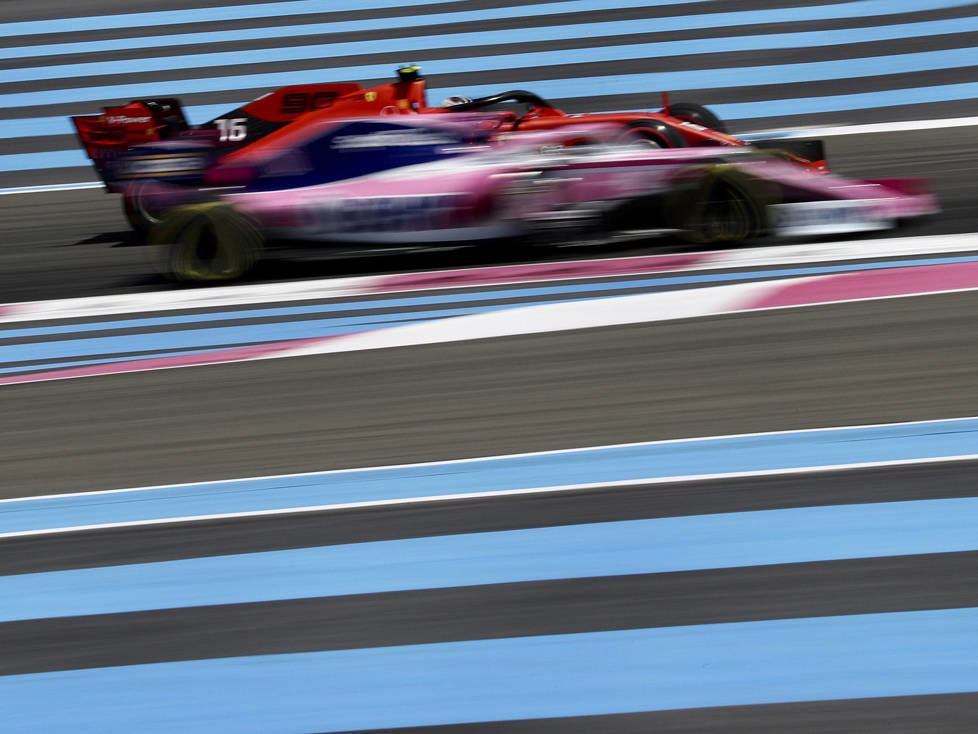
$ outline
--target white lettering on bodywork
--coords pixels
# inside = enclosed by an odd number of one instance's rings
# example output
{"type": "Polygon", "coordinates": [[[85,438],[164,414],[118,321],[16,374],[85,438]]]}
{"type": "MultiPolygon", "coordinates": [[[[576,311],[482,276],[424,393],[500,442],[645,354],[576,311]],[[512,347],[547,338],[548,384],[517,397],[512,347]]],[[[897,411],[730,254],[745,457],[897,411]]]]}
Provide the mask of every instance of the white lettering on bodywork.
{"type": "Polygon", "coordinates": [[[120,173],[132,175],[194,171],[204,168],[207,159],[199,156],[181,156],[146,159],[130,159],[120,161],[119,166],[120,173]]]}
{"type": "Polygon", "coordinates": [[[317,233],[348,233],[418,231],[432,230],[449,226],[458,205],[458,194],[438,194],[433,195],[350,198],[315,202],[310,209],[312,226],[317,233]]]}
{"type": "Polygon", "coordinates": [[[848,232],[869,231],[889,228],[893,223],[880,215],[877,204],[872,200],[829,200],[825,201],[802,202],[774,205],[770,207],[771,227],[778,235],[789,236],[831,234],[848,232]]]}
{"type": "Polygon", "coordinates": [[[107,116],[107,122],[113,124],[143,124],[151,122],[152,118],[148,116],[136,117],[123,116],[119,115],[107,116]]]}
{"type": "Polygon", "coordinates": [[[331,142],[331,147],[342,150],[387,147],[399,147],[450,144],[459,142],[450,136],[439,133],[420,130],[389,130],[360,135],[346,135],[337,137],[331,142]]]}

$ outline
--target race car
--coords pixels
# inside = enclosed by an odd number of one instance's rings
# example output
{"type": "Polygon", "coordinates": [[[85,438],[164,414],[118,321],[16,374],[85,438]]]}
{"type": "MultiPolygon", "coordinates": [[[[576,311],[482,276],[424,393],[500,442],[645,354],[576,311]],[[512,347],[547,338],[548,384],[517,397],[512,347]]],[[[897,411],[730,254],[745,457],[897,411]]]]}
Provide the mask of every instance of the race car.
{"type": "Polygon", "coordinates": [[[496,114],[462,113],[324,120],[282,134],[277,146],[242,150],[211,167],[196,188],[157,182],[147,185],[147,197],[163,215],[148,236],[164,271],[178,280],[206,282],[234,279],[246,273],[266,250],[282,245],[306,247],[352,243],[368,246],[460,244],[508,242],[558,244],[673,233],[695,243],[737,243],[768,235],[826,234],[887,228],[902,220],[935,212],[938,204],[925,182],[914,179],[857,182],[796,165],[778,152],[759,151],[747,146],[684,147],[668,150],[638,149],[622,141],[616,124],[582,124],[490,141],[500,119],[496,114]]]}
{"type": "MultiPolygon", "coordinates": [[[[727,134],[723,124],[710,110],[693,103],[669,104],[668,95],[663,94],[663,109],[657,112],[567,114],[530,91],[512,90],[481,98],[451,97],[438,107],[428,106],[425,80],[417,66],[400,67],[396,81],[367,89],[354,82],[285,86],[200,125],[189,125],[180,102],[174,98],[136,100],[124,105],[104,108],[103,114],[71,117],[80,140],[108,191],[123,194],[124,212],[134,229],[143,233],[159,218],[145,206],[145,182],[154,180],[196,186],[211,167],[237,151],[277,146],[281,135],[324,119],[423,114],[450,114],[497,110],[496,137],[594,122],[615,125],[619,139],[636,147],[673,148],[705,146],[741,147],[748,143],[727,134]]],[[[821,141],[767,141],[767,147],[780,148],[794,162],[821,172],[827,168],[821,141]]]]}

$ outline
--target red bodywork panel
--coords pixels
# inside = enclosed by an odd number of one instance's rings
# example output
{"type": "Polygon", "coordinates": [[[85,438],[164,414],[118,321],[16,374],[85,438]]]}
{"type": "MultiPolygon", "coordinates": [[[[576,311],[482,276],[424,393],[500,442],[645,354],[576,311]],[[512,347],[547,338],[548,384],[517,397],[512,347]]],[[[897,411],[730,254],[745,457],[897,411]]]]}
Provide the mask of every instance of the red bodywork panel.
{"type": "Polygon", "coordinates": [[[281,88],[260,97],[241,108],[245,112],[257,118],[272,122],[291,122],[308,113],[333,108],[338,99],[356,96],[362,89],[358,83],[329,83],[327,84],[295,85],[281,88]]]}
{"type": "Polygon", "coordinates": [[[103,108],[103,114],[70,117],[85,151],[101,176],[105,178],[106,166],[121,154],[136,145],[154,142],[181,134],[189,128],[178,100],[172,99],[134,101],[124,105],[103,108]]]}
{"type": "MultiPolygon", "coordinates": [[[[423,77],[413,75],[365,90],[355,82],[296,85],[281,88],[189,131],[179,101],[172,99],[134,101],[125,105],[106,108],[101,115],[76,116],[71,118],[86,151],[107,183],[105,164],[135,145],[176,138],[211,138],[225,161],[239,151],[257,152],[277,145],[283,138],[326,119],[426,113],[457,114],[451,108],[429,107],[426,100],[426,83],[423,77]]],[[[681,135],[687,146],[719,145],[740,146],[749,144],[737,138],[669,114],[668,99],[664,96],[664,109],[659,112],[592,113],[570,115],[554,107],[538,105],[522,116],[510,112],[500,114],[500,133],[544,130],[585,123],[620,123],[625,135],[635,135],[635,125],[664,125],[681,135]]],[[[786,154],[798,163],[817,170],[825,170],[825,161],[812,161],[786,154]]]]}

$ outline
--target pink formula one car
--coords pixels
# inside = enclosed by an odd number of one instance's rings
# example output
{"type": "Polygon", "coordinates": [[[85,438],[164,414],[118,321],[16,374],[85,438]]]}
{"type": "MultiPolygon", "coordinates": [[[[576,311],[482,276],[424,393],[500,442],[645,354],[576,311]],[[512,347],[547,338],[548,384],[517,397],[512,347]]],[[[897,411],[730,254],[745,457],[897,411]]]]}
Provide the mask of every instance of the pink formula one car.
{"type": "Polygon", "coordinates": [[[150,235],[165,270],[178,279],[192,281],[232,280],[247,272],[266,249],[281,245],[321,246],[344,243],[389,246],[529,241],[554,243],[670,232],[696,243],[744,242],[769,234],[800,235],[852,232],[890,227],[900,221],[938,211],[935,197],[921,180],[853,181],[800,166],[777,153],[745,147],[705,147],[656,150],[616,144],[616,127],[585,125],[499,138],[497,115],[459,114],[324,121],[281,138],[277,146],[254,153],[241,151],[210,170],[202,186],[193,188],[148,183],[145,203],[161,216],[150,235]]]}

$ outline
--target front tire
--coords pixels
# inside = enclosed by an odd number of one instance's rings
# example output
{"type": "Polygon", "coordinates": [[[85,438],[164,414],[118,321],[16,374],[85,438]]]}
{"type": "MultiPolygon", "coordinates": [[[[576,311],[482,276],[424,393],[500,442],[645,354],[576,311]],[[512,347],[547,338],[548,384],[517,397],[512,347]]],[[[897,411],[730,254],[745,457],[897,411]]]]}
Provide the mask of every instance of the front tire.
{"type": "Polygon", "coordinates": [[[159,264],[166,275],[178,281],[208,283],[229,281],[239,278],[250,271],[259,258],[264,245],[264,237],[254,222],[223,201],[182,206],[168,212],[150,232],[149,243],[156,247],[159,264]]]}
{"type": "Polygon", "coordinates": [[[739,243],[762,236],[769,231],[768,206],[779,198],[772,184],[750,177],[735,169],[724,166],[716,166],[704,171],[693,171],[690,183],[678,187],[665,198],[663,205],[664,218],[669,226],[679,230],[681,239],[696,244],[739,243]]]}

